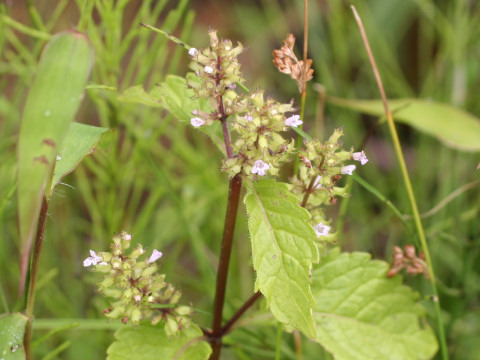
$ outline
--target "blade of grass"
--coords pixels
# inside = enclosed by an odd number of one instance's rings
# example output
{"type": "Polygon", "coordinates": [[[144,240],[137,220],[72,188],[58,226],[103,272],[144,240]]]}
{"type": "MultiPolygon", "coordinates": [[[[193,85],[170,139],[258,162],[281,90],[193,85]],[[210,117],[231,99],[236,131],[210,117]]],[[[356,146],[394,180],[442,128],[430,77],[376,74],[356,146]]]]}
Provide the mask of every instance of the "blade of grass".
{"type": "Polygon", "coordinates": [[[441,316],[441,309],[435,279],[435,275],[429,250],[414,193],[399,139],[394,122],[392,114],[389,109],[388,102],[381,78],[372,53],[365,30],[363,26],[362,21],[353,4],[351,7],[360,31],[371,65],[383,101],[389,129],[392,139],[395,151],[400,167],[404,184],[405,185],[409,201],[412,209],[416,229],[424,253],[432,288],[434,295],[432,298],[434,305],[436,316],[442,359],[446,360],[449,358],[443,323],[441,316]]]}

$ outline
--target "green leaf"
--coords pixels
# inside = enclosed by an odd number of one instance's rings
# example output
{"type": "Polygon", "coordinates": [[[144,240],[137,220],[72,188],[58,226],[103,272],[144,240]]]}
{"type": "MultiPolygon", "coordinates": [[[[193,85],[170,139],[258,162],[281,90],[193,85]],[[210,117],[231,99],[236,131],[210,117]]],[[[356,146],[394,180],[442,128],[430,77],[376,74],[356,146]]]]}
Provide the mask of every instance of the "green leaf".
{"type": "Polygon", "coordinates": [[[257,274],[255,289],[260,290],[267,300],[267,304],[275,317],[281,322],[289,325],[303,332],[309,337],[315,338],[315,327],[312,316],[312,308],[315,303],[311,293],[309,272],[313,262],[319,262],[319,255],[314,240],[316,236],[313,227],[309,224],[310,215],[307,211],[298,205],[298,199],[290,193],[287,185],[270,180],[266,180],[256,183],[249,183],[249,192],[245,198],[245,202],[249,217],[248,222],[252,246],[253,264],[257,274]]]}
{"type": "MultiPolygon", "coordinates": [[[[165,81],[152,89],[150,93],[146,92],[141,85],[128,88],[116,98],[121,101],[140,104],[152,107],[162,107],[169,111],[175,118],[183,122],[190,124],[190,119],[195,116],[191,113],[195,110],[211,113],[212,108],[208,100],[203,98],[199,99],[194,98],[194,91],[188,88],[185,78],[174,75],[168,75],[165,81]]],[[[224,151],[222,131],[220,121],[197,129],[209,136],[221,151],[224,151]]],[[[199,79],[190,73],[189,80],[199,82],[199,79]]]]}
{"type": "Polygon", "coordinates": [[[182,330],[176,335],[172,337],[167,337],[163,328],[159,326],[143,325],[136,327],[124,327],[116,331],[115,336],[116,340],[107,350],[108,360],[156,360],[160,359],[165,360],[207,360],[211,353],[211,347],[206,341],[202,340],[203,333],[196,325],[192,325],[182,330]]]}
{"type": "Polygon", "coordinates": [[[61,150],[57,159],[52,182],[52,192],[56,185],[60,182],[62,178],[74,170],[83,159],[94,151],[101,138],[110,129],[106,128],[98,127],[77,123],[73,122],[71,125],[61,146],[61,150]]]}
{"type": "Polygon", "coordinates": [[[118,101],[127,102],[140,104],[152,107],[161,107],[162,105],[160,102],[159,97],[155,97],[147,93],[141,85],[137,85],[126,89],[122,94],[117,97],[118,101]]]}
{"type": "Polygon", "coordinates": [[[63,140],[82,100],[86,83],[93,63],[93,52],[87,36],[76,32],[65,32],[54,36],[44,49],[37,69],[35,78],[29,92],[24,109],[19,137],[18,152],[18,211],[21,253],[22,257],[22,278],[25,277],[31,245],[34,238],[42,201],[45,191],[50,191],[50,184],[59,147],[63,140]]]}
{"type": "MultiPolygon", "coordinates": [[[[435,137],[446,145],[459,150],[474,152],[480,151],[480,119],[459,108],[450,105],[437,102],[417,99],[398,99],[394,100],[389,100],[389,105],[395,121],[404,123],[411,126],[417,130],[429,135],[435,137]]],[[[328,99],[329,103],[368,114],[378,116],[385,115],[382,100],[349,100],[330,97],[328,99]]]]}
{"type": "MultiPolygon", "coordinates": [[[[162,98],[163,104],[168,111],[179,120],[190,123],[191,118],[195,116],[191,113],[196,110],[207,112],[211,112],[212,108],[208,100],[203,98],[199,99],[194,99],[194,91],[188,88],[185,78],[173,75],[168,75],[165,82],[161,83],[160,86],[152,91],[152,97],[156,94],[162,98]]],[[[198,128],[197,129],[209,136],[219,149],[224,150],[223,138],[220,121],[211,125],[198,128]]],[[[187,75],[190,81],[201,81],[191,73],[187,75]]]]}
{"type": "Polygon", "coordinates": [[[322,262],[314,267],[312,291],[317,304],[314,310],[314,317],[317,327],[317,341],[333,354],[336,360],[393,360],[428,359],[433,357],[439,347],[431,328],[425,325],[421,327],[419,323],[424,314],[424,309],[416,301],[419,295],[401,284],[401,276],[387,278],[388,264],[382,261],[371,261],[369,253],[344,253],[340,255],[337,248],[327,256],[322,258],[322,262]]]}
{"type": "Polygon", "coordinates": [[[28,320],[27,317],[19,313],[13,313],[11,314],[4,314],[0,315],[0,349],[1,359],[8,360],[21,360],[25,359],[25,354],[23,346],[23,339],[26,325],[28,320]]]}

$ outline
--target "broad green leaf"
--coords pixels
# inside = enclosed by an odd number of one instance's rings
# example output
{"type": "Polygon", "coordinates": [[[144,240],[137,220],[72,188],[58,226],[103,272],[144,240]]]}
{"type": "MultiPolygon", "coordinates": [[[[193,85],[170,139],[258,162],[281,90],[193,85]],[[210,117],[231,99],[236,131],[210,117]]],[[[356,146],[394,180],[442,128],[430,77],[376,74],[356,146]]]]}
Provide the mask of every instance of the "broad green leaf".
{"type": "MultiPolygon", "coordinates": [[[[417,99],[397,99],[395,100],[389,100],[389,105],[395,121],[401,122],[411,126],[416,129],[427,134],[435,137],[446,145],[453,148],[460,150],[473,152],[480,151],[480,119],[459,108],[450,105],[437,102],[417,99]]],[[[327,100],[332,104],[348,108],[371,115],[380,116],[384,115],[384,110],[382,100],[349,100],[330,97],[327,100]]]]}
{"type": "Polygon", "coordinates": [[[93,62],[93,53],[90,43],[85,35],[75,32],[64,32],[53,37],[46,46],[43,52],[31,87],[25,104],[19,137],[18,152],[18,211],[21,255],[22,259],[22,279],[24,279],[32,242],[34,238],[43,196],[50,191],[50,185],[56,158],[59,148],[77,111],[84,94],[84,90],[93,62]]]}
{"type": "Polygon", "coordinates": [[[417,302],[419,296],[409,288],[401,284],[401,277],[387,278],[388,264],[382,261],[371,261],[369,253],[346,253],[340,254],[337,248],[327,256],[322,258],[322,262],[314,267],[312,290],[316,303],[313,314],[317,327],[317,341],[333,354],[336,360],[400,360],[431,359],[439,348],[432,330],[426,325],[419,326],[425,311],[417,302]]]}
{"type": "Polygon", "coordinates": [[[107,350],[108,360],[156,360],[160,359],[165,360],[207,360],[211,353],[211,348],[209,344],[202,339],[203,333],[197,326],[193,325],[182,330],[176,335],[172,337],[168,337],[165,333],[164,328],[159,326],[143,325],[136,327],[124,327],[116,331],[115,336],[116,340],[107,350]]]}
{"type": "Polygon", "coordinates": [[[77,167],[81,160],[92,153],[98,144],[101,138],[109,129],[72,122],[62,144],[57,159],[52,182],[52,192],[56,185],[60,182],[62,178],[71,172],[77,167]]]}
{"type": "Polygon", "coordinates": [[[252,246],[253,264],[257,274],[255,290],[260,290],[266,298],[267,303],[277,320],[304,332],[308,337],[315,338],[315,327],[312,316],[312,308],[315,303],[311,293],[309,272],[313,262],[319,262],[319,255],[314,240],[316,236],[313,228],[309,223],[310,216],[308,212],[298,205],[298,199],[290,193],[287,185],[270,180],[266,180],[255,183],[249,183],[249,192],[245,198],[245,202],[249,217],[248,222],[252,246]]]}
{"type": "Polygon", "coordinates": [[[0,358],[6,360],[21,360],[25,359],[25,354],[23,346],[23,340],[25,329],[27,322],[27,317],[19,313],[14,313],[10,314],[4,314],[0,315],[0,358]]]}
{"type": "Polygon", "coordinates": [[[159,97],[155,97],[147,93],[141,85],[137,85],[126,89],[122,94],[117,97],[119,101],[135,103],[144,105],[152,107],[161,107],[162,105],[160,101],[159,97]]]}

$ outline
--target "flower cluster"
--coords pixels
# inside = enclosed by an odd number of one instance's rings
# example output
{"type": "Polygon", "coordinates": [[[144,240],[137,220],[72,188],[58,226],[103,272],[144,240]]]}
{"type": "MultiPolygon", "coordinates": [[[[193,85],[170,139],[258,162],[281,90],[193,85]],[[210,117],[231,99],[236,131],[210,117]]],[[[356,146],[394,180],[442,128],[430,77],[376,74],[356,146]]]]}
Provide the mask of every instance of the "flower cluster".
{"type": "Polygon", "coordinates": [[[91,268],[95,271],[104,274],[104,279],[99,285],[99,291],[106,296],[115,300],[111,302],[111,306],[103,311],[106,317],[113,318],[121,317],[124,324],[130,321],[134,324],[138,324],[141,320],[149,320],[154,324],[164,321],[166,334],[172,335],[189,324],[188,316],[192,312],[190,307],[177,305],[181,295],[173,286],[165,281],[165,275],[156,273],[158,269],[156,262],[163,256],[162,252],[154,249],[148,258],[143,256],[147,253],[140,243],[129,254],[125,253],[131,246],[132,235],[125,232],[122,232],[112,238],[111,252],[97,252],[90,250],[90,257],[84,260],[83,265],[91,268]]]}
{"type": "Polygon", "coordinates": [[[240,71],[240,66],[236,57],[244,50],[240,43],[234,48],[230,40],[219,41],[215,31],[210,31],[210,46],[202,50],[192,48],[188,51],[192,59],[190,67],[195,73],[199,81],[187,78],[187,83],[197,98],[208,98],[212,102],[212,106],[215,110],[210,113],[206,113],[196,110],[192,113],[191,125],[196,128],[210,125],[216,121],[221,121],[231,137],[231,144],[232,154],[223,163],[222,170],[232,177],[240,173],[253,179],[263,176],[277,174],[281,163],[288,160],[293,149],[293,141],[285,140],[280,133],[299,126],[303,123],[299,115],[291,114],[296,110],[291,103],[283,104],[269,98],[265,98],[263,91],[259,90],[253,93],[237,94],[236,89],[237,85],[245,82],[240,71]]]}
{"type": "Polygon", "coordinates": [[[323,210],[323,205],[328,205],[335,204],[337,196],[343,197],[348,196],[346,187],[339,187],[338,182],[342,177],[342,175],[352,175],[356,167],[354,164],[345,165],[345,161],[352,160],[360,161],[362,165],[369,162],[364,152],[360,152],[346,151],[342,149],[340,139],[343,135],[343,128],[337,128],[326,142],[322,142],[318,139],[314,139],[305,143],[305,148],[299,151],[300,165],[299,172],[299,176],[292,179],[294,186],[294,191],[301,200],[303,206],[311,213],[315,231],[320,241],[332,241],[336,236],[330,233],[331,228],[323,210]]]}
{"type": "Polygon", "coordinates": [[[188,51],[191,58],[190,67],[194,72],[197,77],[197,79],[187,77],[187,84],[194,92],[196,98],[206,98],[211,100],[213,109],[218,109],[211,113],[201,113],[197,112],[191,120],[192,126],[197,127],[211,124],[216,120],[220,120],[223,115],[219,108],[221,102],[222,109],[223,113],[227,116],[234,114],[236,104],[240,99],[234,90],[237,83],[243,83],[245,81],[240,70],[240,65],[237,58],[243,51],[243,47],[239,42],[235,48],[230,40],[225,40],[219,41],[215,30],[209,31],[210,41],[210,46],[204,49],[200,50],[192,48],[188,51]]]}
{"type": "Polygon", "coordinates": [[[291,127],[298,126],[302,123],[298,115],[288,116],[294,109],[291,103],[283,104],[269,98],[265,99],[263,91],[259,90],[249,95],[240,110],[240,114],[231,119],[233,140],[232,146],[234,153],[234,157],[224,161],[223,169],[232,177],[236,174],[241,172],[246,175],[254,177],[269,175],[277,175],[281,164],[289,159],[294,147],[293,141],[284,139],[280,133],[286,131],[291,127]]]}
{"type": "Polygon", "coordinates": [[[393,262],[390,269],[387,274],[388,277],[392,277],[398,274],[398,272],[405,268],[408,275],[424,274],[427,279],[428,277],[428,270],[427,266],[425,262],[424,254],[421,252],[417,258],[415,247],[412,245],[406,245],[403,250],[397,246],[394,247],[393,258],[393,262]]]}
{"type": "Polygon", "coordinates": [[[288,34],[281,49],[272,51],[274,57],[273,62],[280,72],[290,75],[290,77],[296,81],[300,94],[304,89],[307,81],[312,80],[314,71],[311,67],[313,62],[311,59],[306,59],[305,65],[303,60],[298,60],[293,50],[295,42],[295,38],[292,34],[288,34]]]}

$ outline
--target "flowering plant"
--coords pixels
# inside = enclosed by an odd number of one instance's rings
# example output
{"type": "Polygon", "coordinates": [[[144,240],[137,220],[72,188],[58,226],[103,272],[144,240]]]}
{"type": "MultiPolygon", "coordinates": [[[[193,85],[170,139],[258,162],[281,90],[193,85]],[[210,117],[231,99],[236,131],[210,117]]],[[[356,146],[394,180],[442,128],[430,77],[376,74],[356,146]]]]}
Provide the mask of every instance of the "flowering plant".
{"type": "MultiPolygon", "coordinates": [[[[124,252],[130,245],[130,235],[123,233],[114,237],[112,253],[93,253],[84,263],[107,275],[99,287],[101,292],[116,299],[105,313],[109,317],[118,317],[140,325],[139,332],[148,331],[140,321],[147,320],[159,327],[158,337],[175,335],[179,341],[165,345],[179,357],[188,348],[199,358],[219,359],[224,337],[228,336],[237,320],[261,298],[266,299],[266,306],[285,331],[298,331],[334,353],[338,351],[335,343],[346,339],[341,332],[332,344],[325,332],[329,325],[326,319],[336,311],[324,307],[332,297],[330,288],[323,283],[325,266],[333,266],[334,287],[341,283],[342,268],[357,262],[356,258],[342,255],[335,249],[337,233],[325,210],[340,198],[349,196],[349,187],[341,185],[343,177],[353,175],[356,168],[352,160],[364,165],[369,161],[364,151],[344,150],[342,144],[343,128],[337,128],[326,141],[311,138],[301,130],[305,123],[292,102],[282,103],[266,95],[263,90],[249,91],[237,57],[245,50],[241,44],[234,45],[230,40],[220,40],[215,31],[210,30],[210,45],[202,50],[187,46],[192,73],[184,78],[171,77],[149,94],[143,92],[141,96],[161,103],[181,120],[188,121],[193,128],[210,136],[214,142],[221,137],[219,145],[223,158],[220,168],[229,179],[229,197],[219,260],[211,328],[199,329],[190,316],[194,314],[189,307],[176,306],[180,294],[164,282],[165,275],[155,275],[158,254],[155,250],[150,260],[136,261],[144,249],[140,245],[128,256],[124,252]],[[247,189],[244,201],[248,216],[248,228],[251,241],[253,266],[256,276],[253,294],[227,322],[223,321],[223,310],[226,299],[227,276],[242,186],[247,189]],[[292,130],[302,134],[304,140],[297,143],[291,138],[292,130]],[[285,166],[296,162],[293,173],[285,177],[285,166]],[[184,94],[182,98],[172,97],[171,89],[184,94]],[[174,306],[167,311],[162,307],[166,303],[174,306]]],[[[311,60],[304,62],[298,60],[293,53],[294,38],[289,36],[282,50],[274,52],[277,67],[296,81],[301,92],[312,77],[311,60]]],[[[406,334],[413,329],[431,339],[430,329],[420,329],[416,321],[397,331],[406,334]]],[[[378,289],[374,287],[357,297],[366,307],[378,289]]],[[[355,288],[363,280],[353,275],[344,285],[355,288]]],[[[408,294],[409,302],[403,310],[407,313],[414,311],[413,293],[408,294]]],[[[380,283],[392,281],[382,271],[376,275],[380,283]]],[[[126,328],[117,335],[117,339],[124,339],[133,333],[126,328]]],[[[115,342],[108,354],[116,354],[122,342],[115,342]]],[[[349,303],[350,294],[344,293],[336,301],[349,303]]],[[[394,293],[402,290],[396,284],[391,288],[394,293]]],[[[383,320],[395,315],[384,313],[383,320]]],[[[342,326],[334,321],[332,327],[342,326]]],[[[356,314],[348,313],[354,319],[356,314]]]]}

